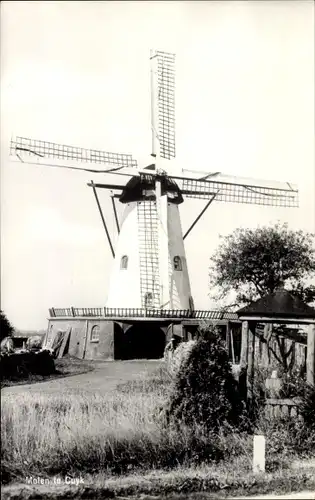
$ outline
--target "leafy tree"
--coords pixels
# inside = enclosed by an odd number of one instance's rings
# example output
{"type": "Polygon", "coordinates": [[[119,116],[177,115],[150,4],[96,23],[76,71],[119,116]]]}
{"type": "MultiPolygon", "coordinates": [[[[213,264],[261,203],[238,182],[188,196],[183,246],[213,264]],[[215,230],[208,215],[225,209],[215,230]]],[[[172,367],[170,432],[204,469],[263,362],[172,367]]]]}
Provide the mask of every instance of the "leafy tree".
{"type": "Polygon", "coordinates": [[[5,314],[1,309],[0,311],[0,341],[2,341],[5,337],[12,336],[14,329],[13,327],[7,318],[5,314]]]}
{"type": "Polygon", "coordinates": [[[225,237],[211,260],[210,275],[210,287],[218,288],[220,292],[216,298],[226,298],[231,291],[236,292],[236,305],[245,304],[274,291],[278,286],[283,285],[304,300],[309,303],[315,300],[315,286],[307,284],[307,281],[315,275],[315,257],[312,234],[299,231],[290,230],[286,224],[277,223],[276,225],[254,229],[237,229],[231,234],[225,237]]]}

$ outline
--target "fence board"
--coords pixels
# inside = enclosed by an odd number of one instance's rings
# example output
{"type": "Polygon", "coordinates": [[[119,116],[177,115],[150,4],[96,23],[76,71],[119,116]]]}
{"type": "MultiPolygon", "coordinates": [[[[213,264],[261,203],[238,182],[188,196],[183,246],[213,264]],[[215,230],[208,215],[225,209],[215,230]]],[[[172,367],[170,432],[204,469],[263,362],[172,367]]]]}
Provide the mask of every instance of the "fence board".
{"type": "Polygon", "coordinates": [[[265,402],[265,413],[266,417],[271,418],[277,418],[288,417],[286,418],[300,417],[299,412],[300,398],[288,399],[267,398],[265,402]]]}

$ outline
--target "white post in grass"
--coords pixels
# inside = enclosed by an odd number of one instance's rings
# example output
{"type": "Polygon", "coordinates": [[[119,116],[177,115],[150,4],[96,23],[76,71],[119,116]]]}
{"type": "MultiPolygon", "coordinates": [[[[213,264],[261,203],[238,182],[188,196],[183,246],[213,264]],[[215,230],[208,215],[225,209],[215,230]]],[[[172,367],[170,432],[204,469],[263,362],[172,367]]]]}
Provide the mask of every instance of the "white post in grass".
{"type": "Polygon", "coordinates": [[[262,435],[254,435],[253,442],[253,471],[254,473],[265,472],[265,437],[262,435]]]}

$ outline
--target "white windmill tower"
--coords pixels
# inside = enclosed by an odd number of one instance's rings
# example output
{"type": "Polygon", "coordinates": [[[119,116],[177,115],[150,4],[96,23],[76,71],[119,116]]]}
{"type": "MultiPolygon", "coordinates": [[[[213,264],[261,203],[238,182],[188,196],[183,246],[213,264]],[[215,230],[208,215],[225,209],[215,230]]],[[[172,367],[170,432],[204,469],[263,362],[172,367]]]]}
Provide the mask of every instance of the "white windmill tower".
{"type": "Polygon", "coordinates": [[[262,181],[225,176],[218,172],[211,173],[182,170],[180,175],[172,175],[165,170],[166,161],[175,158],[175,55],[159,51],[151,51],[151,119],[153,164],[140,168],[130,154],[118,154],[86,149],[19,137],[11,141],[11,154],[23,162],[104,174],[115,174],[131,177],[127,183],[88,183],[93,190],[114,259],[106,308],[112,314],[113,310],[124,310],[127,317],[132,309],[145,316],[164,317],[195,315],[184,244],[185,238],[212,202],[216,201],[290,207],[298,207],[298,190],[287,182],[262,181]],[[119,237],[114,250],[97,194],[97,189],[109,189],[112,193],[112,199],[119,237]],[[187,232],[183,235],[178,207],[186,198],[207,199],[206,205],[187,232]],[[106,171],[81,167],[77,163],[108,164],[106,171]],[[115,201],[117,197],[124,208],[122,220],[118,222],[115,201]],[[160,162],[162,158],[163,170],[160,162]]]}
{"type": "Polygon", "coordinates": [[[150,61],[151,65],[151,117],[153,165],[147,167],[147,172],[133,178],[127,183],[119,200],[125,205],[108,294],[107,307],[183,310],[193,309],[189,278],[179,211],[179,205],[184,200],[177,185],[160,167],[160,158],[169,160],[175,157],[175,56],[167,53],[151,51],[150,61]]]}

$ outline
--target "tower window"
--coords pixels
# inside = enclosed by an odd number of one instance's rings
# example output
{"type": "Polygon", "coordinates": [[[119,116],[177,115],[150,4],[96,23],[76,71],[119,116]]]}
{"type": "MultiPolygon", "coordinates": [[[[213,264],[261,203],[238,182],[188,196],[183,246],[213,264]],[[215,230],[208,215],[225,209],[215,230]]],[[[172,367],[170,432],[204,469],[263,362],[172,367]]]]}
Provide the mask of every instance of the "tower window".
{"type": "Polygon", "coordinates": [[[99,327],[98,325],[94,325],[91,330],[91,334],[90,337],[91,342],[98,342],[99,340],[99,327]]]}
{"type": "Polygon", "coordinates": [[[149,307],[153,305],[153,296],[152,292],[146,292],[144,297],[145,307],[149,307]]]}
{"type": "Polygon", "coordinates": [[[123,257],[122,255],[120,269],[126,270],[128,266],[128,257],[129,256],[125,255],[123,257]]]}
{"type": "Polygon", "coordinates": [[[179,256],[175,256],[173,260],[174,268],[174,270],[178,271],[182,271],[182,261],[180,257],[179,256]]]}

